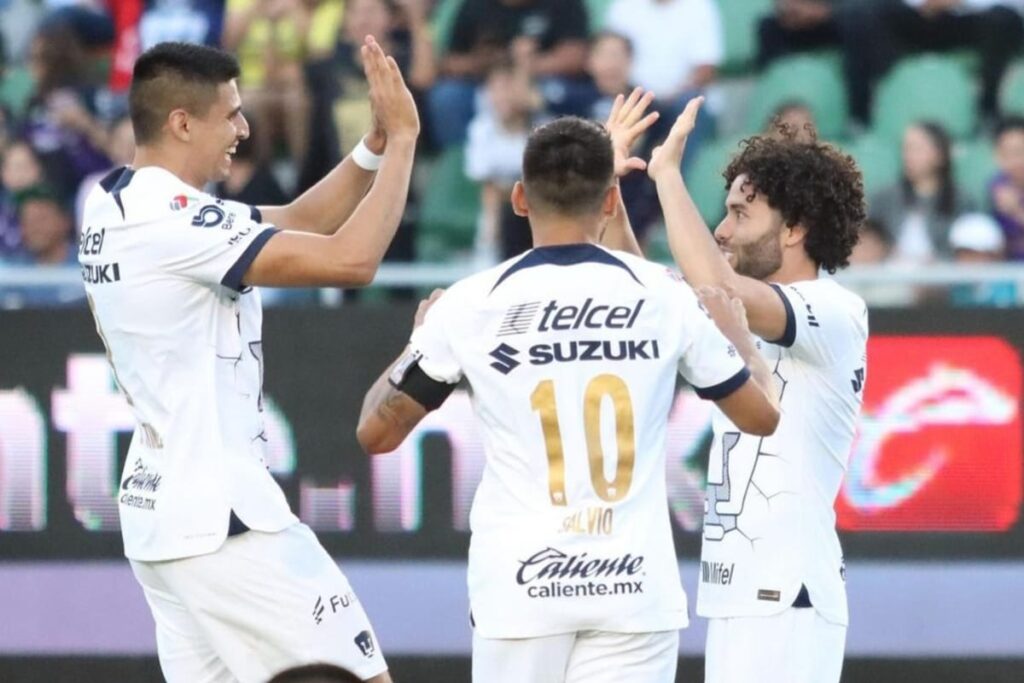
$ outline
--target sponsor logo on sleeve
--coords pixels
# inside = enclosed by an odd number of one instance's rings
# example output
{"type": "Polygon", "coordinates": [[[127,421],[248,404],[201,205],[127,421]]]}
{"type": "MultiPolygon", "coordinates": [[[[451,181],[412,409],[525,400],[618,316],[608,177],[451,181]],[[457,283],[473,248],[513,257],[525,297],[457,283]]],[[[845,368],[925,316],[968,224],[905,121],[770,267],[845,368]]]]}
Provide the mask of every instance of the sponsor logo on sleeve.
{"type": "Polygon", "coordinates": [[[369,631],[365,630],[357,635],[354,640],[355,643],[365,657],[370,658],[374,656],[376,649],[372,635],[369,631]]]}
{"type": "Polygon", "coordinates": [[[317,625],[321,624],[329,608],[331,614],[336,614],[352,605],[355,601],[355,595],[351,592],[346,592],[348,593],[331,595],[325,599],[322,595],[317,597],[314,607],[312,615],[317,625]]]}
{"type": "Polygon", "coordinates": [[[226,215],[225,211],[218,205],[209,204],[200,208],[192,218],[191,223],[192,227],[212,228],[217,226],[224,222],[226,215]]]}

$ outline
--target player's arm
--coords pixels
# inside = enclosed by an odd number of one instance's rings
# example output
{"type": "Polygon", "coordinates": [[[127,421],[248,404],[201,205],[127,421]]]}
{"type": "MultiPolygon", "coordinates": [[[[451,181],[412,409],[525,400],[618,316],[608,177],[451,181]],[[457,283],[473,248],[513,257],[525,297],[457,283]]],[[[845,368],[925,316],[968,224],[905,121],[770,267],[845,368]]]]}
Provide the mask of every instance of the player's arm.
{"type": "Polygon", "coordinates": [[[748,380],[736,390],[714,402],[743,433],[765,436],[773,434],[778,424],[781,414],[778,392],[769,367],[753,342],[746,319],[743,302],[736,298],[730,298],[724,290],[712,287],[702,287],[697,290],[698,298],[720,331],[736,349],[748,368],[750,376],[748,380]]]}
{"type": "MultiPolygon", "coordinates": [[[[455,388],[456,383],[436,379],[428,374],[422,365],[423,353],[410,347],[374,382],[364,399],[357,428],[357,439],[366,453],[375,454],[393,451],[428,413],[439,407],[455,388]]],[[[428,311],[444,292],[436,289],[430,298],[420,303],[416,314],[413,339],[415,346],[434,347],[442,325],[435,320],[433,327],[420,333],[428,311]]]]}
{"type": "MultiPolygon", "coordinates": [[[[394,60],[386,55],[371,37],[361,49],[375,116],[387,136],[387,144],[374,184],[346,221],[333,234],[326,236],[285,230],[268,240],[249,265],[243,278],[244,285],[291,286],[356,286],[368,284],[372,279],[400,223],[405,207],[419,126],[419,119],[413,99],[394,60]]],[[[327,206],[331,198],[326,194],[351,171],[351,161],[347,160],[333,175],[313,188],[312,208],[327,206]]],[[[263,219],[272,222],[273,211],[263,219]]],[[[333,215],[342,213],[323,208],[333,215]]]]}
{"type": "MultiPolygon", "coordinates": [[[[612,140],[616,182],[631,172],[645,170],[647,165],[645,161],[637,157],[630,157],[631,152],[637,141],[660,116],[657,112],[644,115],[654,99],[654,93],[650,92],[644,93],[643,88],[636,88],[627,98],[621,94],[615,98],[611,112],[605,126],[612,140]]],[[[600,243],[607,248],[624,251],[643,258],[643,253],[635,236],[620,192],[619,203],[616,213],[608,219],[600,236],[600,243]]]]}
{"type": "Polygon", "coordinates": [[[695,288],[703,286],[722,287],[732,296],[740,299],[744,305],[751,331],[770,342],[784,337],[787,326],[787,310],[782,297],[770,286],[760,281],[736,274],[722,253],[689,194],[682,177],[680,166],[688,135],[692,132],[703,97],[690,100],[684,111],[678,118],[665,142],[655,150],[648,167],[648,173],[655,183],[665,219],[669,244],[673,257],[689,284],[695,288]]]}

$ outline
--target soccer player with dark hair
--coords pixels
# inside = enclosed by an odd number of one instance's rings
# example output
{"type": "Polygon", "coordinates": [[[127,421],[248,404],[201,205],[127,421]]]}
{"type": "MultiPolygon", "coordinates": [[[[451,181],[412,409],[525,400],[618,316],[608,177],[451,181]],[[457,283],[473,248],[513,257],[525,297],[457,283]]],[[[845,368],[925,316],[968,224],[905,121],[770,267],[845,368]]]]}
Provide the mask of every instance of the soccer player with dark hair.
{"type": "MultiPolygon", "coordinates": [[[[723,174],[729,188],[724,219],[711,233],[691,200],[678,168],[702,98],[690,101],[662,146],[655,150],[647,170],[655,182],[665,217],[671,250],[687,281],[694,287],[719,286],[742,302],[762,355],[770,365],[781,397],[782,419],[771,437],[752,433],[717,411],[709,465],[697,613],[710,619],[706,653],[707,683],[826,683],[839,681],[848,622],[843,555],[835,529],[834,502],[845,472],[862,402],[866,372],[867,310],[863,300],[820,273],[833,273],[846,266],[865,216],[862,177],[853,160],[804,129],[748,139],[723,174]]],[[[610,226],[607,237],[611,243],[631,243],[628,224],[620,219],[610,226]]]]}
{"type": "Polygon", "coordinates": [[[523,157],[523,177],[511,194],[516,212],[529,220],[535,249],[459,282],[421,304],[408,350],[372,385],[364,401],[357,437],[371,454],[394,450],[428,411],[438,408],[462,378],[468,382],[485,439],[486,465],[472,508],[468,579],[473,622],[473,680],[477,683],[673,683],[678,659],[678,631],[689,621],[671,534],[665,479],[665,435],[679,373],[748,432],[768,435],[779,419],[771,374],[749,339],[740,305],[714,290],[702,293],[704,304],[720,319],[721,332],[701,309],[694,291],[662,266],[596,244],[607,220],[618,212],[619,196],[614,169],[630,165],[622,151],[653,119],[641,117],[650,100],[618,98],[607,128],[575,117],[556,120],[532,132],[523,157]]]}
{"type": "Polygon", "coordinates": [[[257,286],[358,286],[370,282],[397,228],[404,209],[419,124],[412,98],[393,60],[370,37],[361,49],[376,123],[358,148],[314,187],[286,206],[253,207],[207,195],[203,187],[226,178],[236,146],[249,135],[237,88],[238,64],[228,53],[197,45],[164,42],[141,55],[135,66],[129,106],[137,147],[132,165],[112,171],[86,198],[79,255],[88,298],[118,384],[138,420],[117,496],[125,551],[154,616],[161,669],[170,683],[264,681],[276,671],[314,659],[339,664],[376,683],[391,681],[371,627],[347,580],[308,527],[298,521],[268,469],[264,454],[262,312],[257,286]]]}

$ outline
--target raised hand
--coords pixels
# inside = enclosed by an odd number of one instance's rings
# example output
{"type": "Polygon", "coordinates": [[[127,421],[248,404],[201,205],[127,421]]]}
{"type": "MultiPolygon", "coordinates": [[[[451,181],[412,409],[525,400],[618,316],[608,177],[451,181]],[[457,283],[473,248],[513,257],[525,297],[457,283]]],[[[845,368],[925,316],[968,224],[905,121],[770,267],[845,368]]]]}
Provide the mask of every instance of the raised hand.
{"type": "Polygon", "coordinates": [[[694,129],[699,111],[704,101],[704,97],[700,96],[690,100],[684,110],[678,117],[665,141],[653,151],[651,160],[647,167],[648,175],[656,181],[659,175],[672,172],[679,173],[687,139],[694,129]]]}
{"type": "Polygon", "coordinates": [[[399,138],[409,138],[414,139],[419,135],[420,125],[418,113],[411,93],[405,83],[397,64],[392,57],[385,55],[377,41],[371,36],[367,36],[361,50],[364,72],[370,87],[369,95],[373,116],[375,133],[382,132],[388,139],[399,138]]]}
{"type": "Polygon", "coordinates": [[[627,97],[621,94],[615,98],[611,112],[605,126],[611,138],[614,152],[615,176],[620,178],[635,170],[643,171],[647,165],[643,159],[629,156],[637,141],[660,116],[656,111],[645,115],[646,111],[654,99],[654,94],[638,87],[627,97]]]}
{"type": "Polygon", "coordinates": [[[739,298],[730,296],[728,292],[722,288],[710,286],[701,286],[695,290],[699,300],[719,329],[727,339],[734,344],[739,345],[743,344],[750,336],[749,326],[744,305],[739,298]]]}

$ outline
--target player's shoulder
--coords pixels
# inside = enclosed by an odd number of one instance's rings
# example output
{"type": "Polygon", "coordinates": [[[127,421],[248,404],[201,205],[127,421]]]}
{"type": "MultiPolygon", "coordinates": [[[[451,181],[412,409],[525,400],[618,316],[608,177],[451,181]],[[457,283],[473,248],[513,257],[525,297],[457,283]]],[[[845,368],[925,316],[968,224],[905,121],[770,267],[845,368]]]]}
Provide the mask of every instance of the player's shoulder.
{"type": "Polygon", "coordinates": [[[824,277],[813,280],[799,281],[785,286],[806,301],[831,308],[836,308],[858,314],[866,310],[866,304],[862,297],[842,285],[834,279],[824,277]]]}

